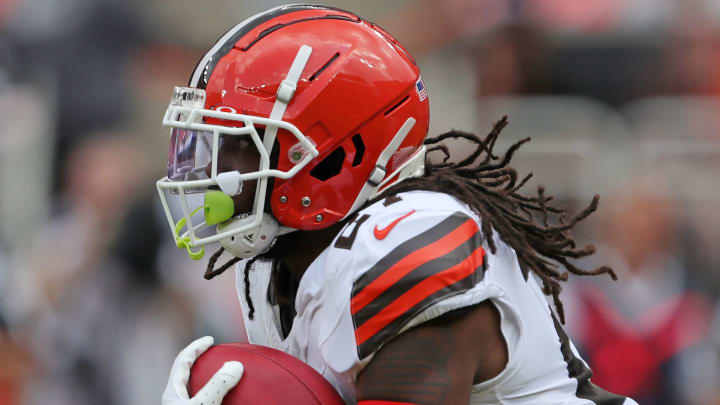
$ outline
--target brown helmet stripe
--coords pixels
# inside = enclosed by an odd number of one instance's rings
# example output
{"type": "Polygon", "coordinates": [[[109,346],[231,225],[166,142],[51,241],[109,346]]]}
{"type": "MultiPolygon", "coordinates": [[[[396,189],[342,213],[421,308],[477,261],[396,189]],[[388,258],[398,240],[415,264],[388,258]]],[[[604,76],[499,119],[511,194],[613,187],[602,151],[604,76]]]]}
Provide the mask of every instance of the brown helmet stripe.
{"type": "Polygon", "coordinates": [[[260,25],[276,17],[298,11],[313,10],[324,10],[346,12],[346,11],[332,7],[316,5],[301,4],[276,7],[268,11],[251,17],[239,23],[226,32],[216,43],[198,62],[188,82],[188,86],[205,89],[211,75],[219,60],[230,52],[236,43],[245,35],[260,25]]]}

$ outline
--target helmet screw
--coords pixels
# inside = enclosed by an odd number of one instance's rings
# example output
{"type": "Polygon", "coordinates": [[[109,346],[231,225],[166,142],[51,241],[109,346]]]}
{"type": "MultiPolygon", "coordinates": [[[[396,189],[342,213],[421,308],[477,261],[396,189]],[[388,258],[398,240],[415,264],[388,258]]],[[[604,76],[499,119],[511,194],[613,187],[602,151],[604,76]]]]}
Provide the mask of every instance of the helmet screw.
{"type": "Polygon", "coordinates": [[[309,207],[311,203],[311,201],[309,197],[306,196],[301,199],[301,204],[305,207],[309,207]]]}
{"type": "Polygon", "coordinates": [[[316,222],[322,222],[324,218],[323,217],[323,216],[319,214],[319,215],[316,216],[316,222]]]}
{"type": "Polygon", "coordinates": [[[285,202],[286,204],[288,200],[287,196],[284,195],[280,197],[280,202],[284,204],[285,202]]]}

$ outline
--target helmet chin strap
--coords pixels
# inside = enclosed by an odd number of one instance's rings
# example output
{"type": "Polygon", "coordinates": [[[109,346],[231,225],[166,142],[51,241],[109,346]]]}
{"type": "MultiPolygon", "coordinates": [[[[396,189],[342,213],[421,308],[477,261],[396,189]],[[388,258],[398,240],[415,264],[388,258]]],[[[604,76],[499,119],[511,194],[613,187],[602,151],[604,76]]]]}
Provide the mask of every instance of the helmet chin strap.
{"type": "Polygon", "coordinates": [[[424,171],[424,165],[426,150],[424,145],[418,150],[405,162],[391,174],[387,176],[387,164],[390,159],[395,153],[417,121],[410,116],[398,130],[391,141],[380,155],[372,172],[358,195],[351,208],[346,216],[351,214],[357,210],[361,205],[378,194],[384,187],[392,185],[406,178],[420,176],[424,171]]]}
{"type": "MultiPolygon", "coordinates": [[[[221,245],[229,252],[238,258],[249,258],[265,252],[272,246],[278,236],[294,231],[295,229],[282,226],[268,213],[263,212],[260,225],[220,241],[221,245]]],[[[288,105],[292,99],[296,90],[298,82],[312,52],[312,47],[302,44],[285,78],[281,83],[276,94],[276,99],[269,117],[271,119],[281,121],[288,105]]],[[[256,220],[254,214],[244,217],[223,222],[218,224],[218,233],[243,226],[256,220]]],[[[278,126],[268,125],[264,133],[263,146],[270,156],[277,134],[278,126]]],[[[256,196],[255,203],[264,207],[267,190],[267,178],[259,179],[260,186],[258,190],[259,196],[256,196]]]]}

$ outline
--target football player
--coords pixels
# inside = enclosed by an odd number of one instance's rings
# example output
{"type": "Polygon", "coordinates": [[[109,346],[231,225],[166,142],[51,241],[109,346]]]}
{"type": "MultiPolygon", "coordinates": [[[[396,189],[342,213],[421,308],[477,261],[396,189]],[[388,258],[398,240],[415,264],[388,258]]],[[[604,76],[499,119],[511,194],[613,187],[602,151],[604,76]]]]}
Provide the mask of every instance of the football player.
{"type": "MultiPolygon", "coordinates": [[[[535,196],[523,196],[519,190],[530,176],[522,178],[508,165],[514,152],[528,139],[516,143],[502,155],[495,155],[493,147],[507,120],[502,118],[485,138],[454,131],[427,140],[429,109],[427,93],[417,65],[407,51],[383,29],[349,12],[325,6],[293,5],[277,7],[246,19],[226,32],[198,63],[186,87],[176,87],[163,123],[171,129],[168,175],[156,183],[175,242],[195,259],[202,258],[206,244],[219,241],[222,248],[211,257],[205,277],[210,279],[242,259],[248,259],[236,268],[236,281],[250,342],[275,347],[302,359],[329,380],[348,404],[634,404],[630,399],[604,391],[590,383],[591,372],[562,329],[563,311],[558,295],[569,274],[615,274],[605,266],[589,272],[576,267],[568,260],[593,254],[593,246],[578,248],[567,231],[597,208],[597,197],[577,216],[551,204],[541,187],[535,196]],[[474,146],[468,157],[451,160],[443,140],[463,140],[474,146]],[[429,151],[446,154],[443,162],[433,164],[425,159],[429,151]],[[173,216],[168,197],[179,198],[179,218],[173,216]],[[193,206],[191,194],[204,193],[204,202],[193,206]],[[224,251],[233,258],[217,267],[224,251]],[[549,307],[545,295],[553,296],[555,311],[549,307]]],[[[188,346],[177,358],[162,403],[168,404],[220,403],[225,392],[242,377],[242,364],[228,362],[200,397],[189,399],[185,386],[191,364],[213,341],[205,337],[188,346]]]]}

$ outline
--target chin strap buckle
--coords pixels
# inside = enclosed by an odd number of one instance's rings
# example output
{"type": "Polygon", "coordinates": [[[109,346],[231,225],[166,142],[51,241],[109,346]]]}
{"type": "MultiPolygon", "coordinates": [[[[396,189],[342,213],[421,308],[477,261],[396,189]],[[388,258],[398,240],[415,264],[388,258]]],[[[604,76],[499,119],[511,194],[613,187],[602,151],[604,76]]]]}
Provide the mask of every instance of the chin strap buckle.
{"type": "Polygon", "coordinates": [[[386,175],[386,171],[387,171],[386,167],[380,164],[377,164],[367,181],[370,185],[374,187],[378,187],[386,175]]]}

